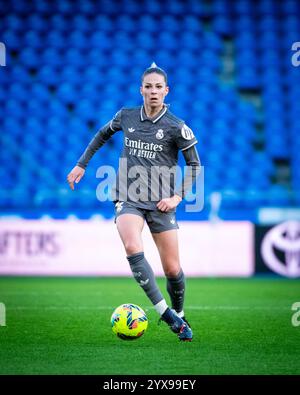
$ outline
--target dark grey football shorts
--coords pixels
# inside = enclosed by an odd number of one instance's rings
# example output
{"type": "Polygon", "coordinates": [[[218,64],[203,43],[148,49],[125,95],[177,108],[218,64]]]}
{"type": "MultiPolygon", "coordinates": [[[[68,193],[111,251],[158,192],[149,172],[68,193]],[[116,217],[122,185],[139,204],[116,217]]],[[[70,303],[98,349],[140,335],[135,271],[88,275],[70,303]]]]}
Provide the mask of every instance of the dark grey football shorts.
{"type": "Polygon", "coordinates": [[[135,206],[131,203],[127,202],[121,202],[119,201],[115,203],[115,218],[114,222],[116,223],[116,219],[123,214],[133,214],[138,215],[143,218],[146,222],[149,228],[151,233],[158,233],[174,229],[178,229],[179,227],[176,219],[175,210],[168,212],[162,212],[159,210],[149,210],[141,208],[135,206]]]}

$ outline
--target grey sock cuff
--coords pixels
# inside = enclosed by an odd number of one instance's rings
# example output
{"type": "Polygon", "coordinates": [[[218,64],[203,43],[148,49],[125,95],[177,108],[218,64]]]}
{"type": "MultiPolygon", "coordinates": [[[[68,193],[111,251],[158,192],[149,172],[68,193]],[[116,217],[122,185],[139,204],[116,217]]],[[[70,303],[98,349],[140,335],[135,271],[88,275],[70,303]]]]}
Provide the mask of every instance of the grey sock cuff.
{"type": "Polygon", "coordinates": [[[141,260],[144,259],[144,252],[140,252],[133,254],[129,256],[127,256],[127,260],[128,260],[130,265],[133,265],[137,263],[141,260]]]}
{"type": "Polygon", "coordinates": [[[132,272],[135,279],[139,284],[153,304],[155,305],[164,299],[157,285],[153,271],[151,267],[144,256],[144,252],[140,252],[127,256],[130,266],[132,272]]]}
{"type": "Polygon", "coordinates": [[[182,282],[180,281],[184,280],[184,274],[182,270],[182,268],[176,277],[167,277],[167,280],[172,283],[182,282]]]}

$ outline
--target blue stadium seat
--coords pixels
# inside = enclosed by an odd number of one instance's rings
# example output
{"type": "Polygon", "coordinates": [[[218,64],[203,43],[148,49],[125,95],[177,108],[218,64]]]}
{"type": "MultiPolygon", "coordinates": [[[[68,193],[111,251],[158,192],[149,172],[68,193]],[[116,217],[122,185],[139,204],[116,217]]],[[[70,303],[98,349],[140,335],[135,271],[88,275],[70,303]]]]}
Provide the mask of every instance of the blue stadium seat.
{"type": "Polygon", "coordinates": [[[78,14],[76,15],[75,15],[72,21],[72,30],[81,32],[84,34],[91,31],[92,30],[92,26],[91,25],[90,20],[87,16],[78,14]]]}
{"type": "Polygon", "coordinates": [[[139,18],[137,22],[136,29],[139,31],[147,31],[152,32],[152,33],[157,31],[157,23],[156,19],[153,15],[149,14],[144,14],[139,18]]]}
{"type": "Polygon", "coordinates": [[[184,15],[180,23],[180,25],[181,29],[185,31],[186,30],[193,32],[194,34],[201,35],[203,32],[203,28],[202,21],[196,16],[192,14],[187,14],[189,15],[184,15]]]}
{"type": "Polygon", "coordinates": [[[24,46],[34,48],[42,48],[45,44],[45,43],[40,35],[37,31],[31,30],[27,32],[26,32],[23,38],[24,42],[24,46]]]}
{"type": "Polygon", "coordinates": [[[174,15],[168,14],[163,14],[165,15],[161,15],[161,17],[160,22],[161,26],[167,26],[167,30],[171,33],[178,32],[176,33],[180,33],[182,29],[182,26],[179,20],[177,19],[179,18],[174,15]]]}
{"type": "Polygon", "coordinates": [[[3,21],[3,22],[4,31],[18,31],[22,30],[23,24],[23,22],[20,16],[17,15],[12,13],[6,13],[6,17],[3,21]]]}
{"type": "Polygon", "coordinates": [[[298,1],[294,0],[288,0],[286,1],[281,3],[280,5],[282,13],[286,15],[294,15],[295,17],[300,10],[299,4],[298,1]]]}
{"type": "Polygon", "coordinates": [[[232,22],[229,17],[223,15],[219,15],[214,18],[213,25],[214,31],[221,35],[221,36],[225,35],[226,36],[230,36],[232,33],[233,28],[232,23],[232,22]]]}
{"type": "Polygon", "coordinates": [[[254,11],[255,7],[253,6],[253,2],[250,0],[241,0],[237,2],[234,2],[234,10],[236,14],[241,16],[241,17],[246,15],[247,16],[252,15],[254,11]]]}
{"type": "Polygon", "coordinates": [[[24,107],[22,104],[22,102],[17,99],[9,98],[5,101],[5,107],[4,105],[6,117],[3,122],[7,122],[8,120],[16,118],[17,120],[18,118],[20,119],[24,117],[24,107]]]}
{"type": "MultiPolygon", "coordinates": [[[[52,31],[65,32],[69,31],[68,30],[68,25],[67,20],[65,16],[58,13],[54,14],[52,13],[48,21],[49,26],[52,31]]],[[[46,26],[48,25],[44,25],[44,28],[48,27],[46,26]]]]}

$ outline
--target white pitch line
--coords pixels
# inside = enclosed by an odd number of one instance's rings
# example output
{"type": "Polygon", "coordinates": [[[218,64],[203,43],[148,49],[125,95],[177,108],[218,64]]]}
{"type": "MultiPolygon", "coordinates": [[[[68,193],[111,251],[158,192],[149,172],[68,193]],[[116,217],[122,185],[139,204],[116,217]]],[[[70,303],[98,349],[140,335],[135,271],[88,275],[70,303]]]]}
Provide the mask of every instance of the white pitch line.
{"type": "MultiPolygon", "coordinates": [[[[66,295],[66,292],[55,291],[51,292],[47,291],[41,291],[37,292],[31,291],[25,292],[27,291],[6,291],[0,296],[47,296],[51,295],[50,296],[56,295],[57,296],[66,295]]],[[[93,292],[92,295],[102,295],[103,293],[104,292],[95,291],[97,292],[93,292]]]]}
{"type": "MultiPolygon", "coordinates": [[[[44,305],[38,306],[12,306],[6,305],[7,311],[12,310],[73,310],[84,310],[88,311],[103,310],[114,310],[117,306],[78,306],[74,305],[68,306],[42,306],[44,305]]],[[[283,307],[277,306],[235,306],[226,305],[222,306],[185,306],[185,310],[223,310],[227,311],[254,310],[268,311],[272,310],[281,311],[285,310],[290,311],[290,306],[281,306],[283,307]]],[[[145,307],[144,311],[145,310],[154,310],[154,307],[150,307],[145,307]]]]}

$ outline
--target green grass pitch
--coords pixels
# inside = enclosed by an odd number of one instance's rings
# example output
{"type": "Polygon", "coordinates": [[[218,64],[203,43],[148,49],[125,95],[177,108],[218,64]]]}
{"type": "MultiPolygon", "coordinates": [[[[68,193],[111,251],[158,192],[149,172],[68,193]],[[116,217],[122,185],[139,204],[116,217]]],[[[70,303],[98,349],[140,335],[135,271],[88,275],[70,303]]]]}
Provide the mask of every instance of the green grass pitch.
{"type": "MultiPolygon", "coordinates": [[[[1,277],[0,282],[0,301],[6,305],[6,326],[0,326],[0,374],[192,374],[300,374],[300,328],[292,325],[291,320],[293,313],[291,307],[294,302],[300,301],[300,281],[266,277],[246,279],[187,279],[186,306],[185,312],[194,332],[194,342],[181,343],[165,324],[157,325],[158,317],[140,288],[132,278],[19,278],[1,277]],[[130,342],[122,341],[112,333],[110,319],[113,309],[123,303],[136,303],[146,310],[149,321],[148,329],[142,338],[130,342]]],[[[157,279],[166,297],[164,279],[157,279]]]]}

